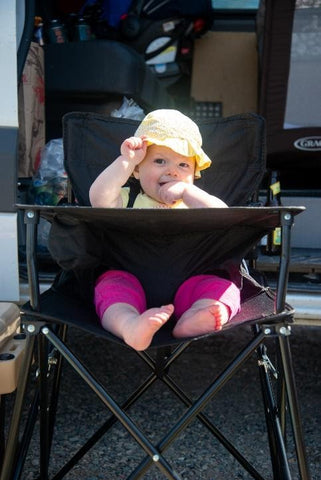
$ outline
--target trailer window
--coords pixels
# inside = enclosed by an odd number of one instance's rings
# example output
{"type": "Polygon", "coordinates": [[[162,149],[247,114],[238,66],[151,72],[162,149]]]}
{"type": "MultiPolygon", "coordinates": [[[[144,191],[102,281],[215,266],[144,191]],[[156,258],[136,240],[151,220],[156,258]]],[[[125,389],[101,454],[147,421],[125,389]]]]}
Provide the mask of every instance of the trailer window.
{"type": "Polygon", "coordinates": [[[213,10],[221,10],[225,9],[232,10],[257,10],[259,5],[259,0],[212,0],[212,6],[213,10]]]}

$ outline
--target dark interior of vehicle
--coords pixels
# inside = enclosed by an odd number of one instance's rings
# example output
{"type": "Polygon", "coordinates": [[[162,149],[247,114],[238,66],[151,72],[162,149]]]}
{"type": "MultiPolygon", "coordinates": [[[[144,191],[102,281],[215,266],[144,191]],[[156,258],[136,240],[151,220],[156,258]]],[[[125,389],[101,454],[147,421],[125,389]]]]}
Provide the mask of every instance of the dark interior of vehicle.
{"type": "Polygon", "coordinates": [[[81,1],[65,2],[52,0],[51,2],[36,2],[35,14],[41,18],[43,26],[45,91],[46,103],[46,142],[61,135],[61,117],[67,111],[89,111],[108,114],[120,105],[124,95],[133,99],[147,112],[162,105],[178,108],[195,117],[217,116],[244,113],[246,109],[263,115],[267,122],[267,166],[279,170],[282,188],[286,190],[315,191],[320,189],[319,144],[307,148],[293,145],[298,139],[320,135],[318,88],[319,69],[318,46],[309,50],[309,56],[303,52],[295,53],[295,46],[302,35],[311,43],[311,35],[318,39],[319,14],[315,8],[295,9],[292,1],[283,2],[277,6],[272,2],[260,2],[259,8],[248,8],[243,10],[211,8],[211,2],[170,2],[166,6],[149,9],[145,6],[156,2],[119,2],[116,12],[108,11],[106,1],[88,2],[81,1]],[[257,67],[241,84],[242,71],[232,71],[234,86],[224,85],[231,95],[238,85],[238,102],[228,110],[221,85],[216,85],[216,92],[203,93],[204,101],[197,90],[198,75],[212,76],[211,63],[214,69],[225,69],[220,63],[222,57],[207,58],[208,68],[202,72],[198,71],[198,54],[209,34],[225,33],[230,35],[251,34],[256,37],[257,67]],[[253,76],[257,76],[256,83],[251,83],[252,95],[256,95],[256,105],[249,102],[244,106],[240,103],[242,95],[246,95],[243,84],[253,82],[253,76]],[[55,20],[63,26],[64,42],[55,45],[52,35],[55,20]],[[90,42],[78,41],[77,30],[82,27],[81,22],[87,25],[90,36],[90,42]],[[296,121],[287,117],[296,115],[302,118],[301,105],[304,109],[304,125],[292,125],[296,121]],[[302,76],[307,67],[310,75],[302,76]],[[163,51],[170,52],[167,59],[163,51]],[[268,24],[273,25],[271,32],[268,24]]]}

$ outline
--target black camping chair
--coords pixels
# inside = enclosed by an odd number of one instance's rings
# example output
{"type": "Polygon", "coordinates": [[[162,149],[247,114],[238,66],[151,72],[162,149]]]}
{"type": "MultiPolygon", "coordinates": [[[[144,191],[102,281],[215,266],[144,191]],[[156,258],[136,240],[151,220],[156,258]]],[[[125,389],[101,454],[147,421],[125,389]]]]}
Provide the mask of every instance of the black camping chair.
{"type": "MultiPolygon", "coordinates": [[[[99,172],[117,155],[121,139],[134,132],[138,122],[85,113],[72,113],[64,116],[64,139],[66,168],[79,206],[67,205],[58,207],[26,205],[19,206],[25,213],[30,290],[30,302],[22,307],[22,324],[28,340],[22,373],[20,377],[0,480],[20,478],[39,404],[40,422],[40,479],[47,479],[53,437],[63,357],[98,396],[110,412],[109,417],[53,478],[63,478],[84,454],[118,421],[140,445],[146,455],[127,478],[142,478],[152,465],[156,466],[164,478],[181,479],[184,474],[176,473],[166,456],[166,450],[196,417],[204,425],[253,478],[263,480],[267,472],[259,472],[218,429],[203,410],[222,388],[256,351],[274,480],[291,479],[292,475],[286,451],[285,403],[289,411],[297,455],[297,465],[302,479],[309,479],[289,343],[294,310],[285,302],[287,282],[291,228],[294,216],[302,211],[301,207],[269,208],[249,205],[249,200],[258,188],[264,172],[264,122],[262,118],[251,114],[205,121],[200,125],[205,150],[214,160],[212,168],[203,173],[203,187],[220,196],[232,206],[228,209],[164,210],[108,209],[88,208],[88,187],[99,172]],[[172,338],[170,321],[156,334],[150,349],[136,353],[152,371],[125,402],[117,402],[68,346],[67,329],[71,326],[106,341],[106,349],[111,342],[118,344],[120,358],[125,344],[100,327],[91,299],[92,280],[103,265],[115,261],[137,274],[146,289],[150,303],[158,305],[172,297],[176,287],[186,276],[207,270],[209,265],[227,271],[242,288],[242,310],[222,330],[236,329],[247,323],[253,334],[242,349],[214,379],[195,401],[170,376],[170,367],[183,354],[188,355],[187,347],[196,340],[205,342],[209,335],[179,340],[172,338]],[[160,440],[153,443],[132,418],[128,409],[152,386],[156,387],[155,380],[161,380],[186,407],[186,411],[160,440]],[[283,242],[277,294],[256,281],[240,266],[245,255],[261,237],[280,224],[283,242]],[[49,249],[63,268],[52,287],[40,296],[35,259],[36,228],[40,216],[53,223],[49,249]],[[19,437],[21,410],[35,344],[39,347],[33,360],[39,373],[37,386],[24,435],[19,437]],[[267,354],[267,341],[276,338],[278,381],[274,384],[274,368],[267,354]],[[149,270],[158,271],[160,288],[156,288],[149,270]],[[200,243],[203,247],[201,257],[198,250],[200,243]]],[[[119,477],[116,464],[114,479],[119,477]]],[[[206,451],[210,451],[212,445],[205,445],[206,451]]],[[[222,335],[222,331],[211,335],[222,335]]]]}
{"type": "Polygon", "coordinates": [[[321,90],[320,77],[321,73],[320,34],[321,11],[311,1],[309,5],[293,0],[266,0],[261,2],[258,29],[260,61],[259,113],[266,119],[267,137],[267,164],[269,168],[280,171],[282,188],[297,189],[319,189],[321,136],[321,90]]]}

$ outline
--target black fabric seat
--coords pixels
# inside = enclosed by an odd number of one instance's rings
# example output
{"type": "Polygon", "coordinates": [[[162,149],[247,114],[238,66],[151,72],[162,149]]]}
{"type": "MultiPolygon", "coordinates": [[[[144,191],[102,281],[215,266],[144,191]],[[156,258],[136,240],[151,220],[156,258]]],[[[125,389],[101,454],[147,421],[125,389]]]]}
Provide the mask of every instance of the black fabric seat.
{"type": "MultiPolygon", "coordinates": [[[[97,432],[87,439],[84,445],[53,478],[62,478],[115,422],[119,421],[144,450],[146,457],[127,478],[142,478],[152,464],[157,466],[165,478],[176,479],[189,478],[175,471],[166,458],[166,449],[196,417],[214,435],[252,477],[258,479],[270,478],[270,472],[259,472],[216,427],[202,411],[253,352],[257,354],[265,417],[274,479],[292,479],[286,448],[284,421],[287,405],[297,452],[297,464],[302,479],[309,479],[289,342],[294,311],[285,301],[287,284],[291,229],[294,218],[304,207],[261,207],[250,203],[264,174],[264,120],[252,114],[208,121],[200,125],[205,150],[213,159],[213,168],[203,173],[202,182],[207,190],[220,196],[232,206],[228,209],[160,210],[96,209],[88,207],[88,187],[106,164],[114,159],[121,139],[133,133],[137,122],[112,119],[95,114],[70,113],[64,119],[65,164],[78,204],[54,207],[18,205],[25,213],[30,290],[30,302],[22,307],[22,322],[28,338],[25,366],[18,386],[12,426],[9,432],[1,480],[21,477],[30,439],[30,428],[19,438],[19,419],[36,338],[38,347],[39,389],[35,394],[35,403],[40,409],[40,478],[48,479],[48,466],[54,451],[50,451],[54,429],[62,356],[72,366],[109,409],[111,413],[103,425],[97,425],[97,432]],[[125,346],[123,342],[101,328],[92,304],[92,287],[96,275],[115,261],[137,275],[144,285],[150,303],[168,301],[181,281],[192,274],[214,269],[227,273],[241,287],[243,309],[222,329],[236,329],[247,324],[254,336],[204,391],[195,401],[170,377],[170,365],[183,354],[188,355],[187,347],[194,341],[204,341],[206,336],[177,340],[172,335],[170,322],[156,334],[151,349],[136,354],[153,370],[126,401],[121,404],[111,397],[107,388],[94,377],[68,347],[67,328],[72,326],[99,337],[115,342],[125,346]],[[186,411],[157,444],[153,443],[131,417],[128,410],[156,380],[160,380],[186,405],[186,411]],[[256,281],[246,270],[242,259],[262,237],[278,225],[282,226],[282,250],[277,293],[256,281]],[[49,250],[62,269],[51,289],[40,295],[37,279],[35,245],[37,225],[40,216],[52,223],[49,250]],[[277,339],[278,363],[278,379],[273,381],[274,368],[267,356],[266,340],[272,337],[277,339]],[[55,374],[53,386],[48,373],[48,363],[55,374]],[[287,402],[275,392],[282,392],[285,386],[287,402]],[[54,369],[52,360],[53,352],[58,356],[54,369]],[[155,271],[159,274],[154,282],[155,271]]],[[[29,415],[29,423],[36,422],[36,408],[29,415]]],[[[203,446],[209,452],[210,445],[203,446]]]]}
{"type": "MultiPolygon", "coordinates": [[[[43,207],[32,209],[35,214],[40,214],[52,223],[52,237],[54,242],[63,245],[55,234],[57,227],[61,231],[62,225],[68,225],[71,217],[75,227],[77,219],[88,224],[96,232],[106,230],[104,236],[111,246],[114,237],[118,242],[121,250],[129,244],[134,244],[134,263],[130,264],[126,255],[126,266],[144,281],[143,285],[151,306],[170,302],[179,285],[185,278],[205,271],[208,264],[215,265],[215,261],[224,270],[223,266],[228,258],[228,270],[235,271],[235,280],[241,286],[242,310],[223,329],[229,329],[245,321],[249,323],[264,321],[267,316],[271,322],[279,320],[279,314],[272,315],[275,301],[275,294],[244,273],[240,277],[237,267],[241,262],[243,255],[261,235],[260,225],[264,232],[268,225],[277,222],[280,213],[268,208],[240,207],[232,207],[227,211],[222,209],[184,211],[163,210],[155,223],[153,210],[140,210],[96,209],[80,207],[43,207]],[[188,252],[183,255],[188,261],[183,263],[180,257],[176,263],[169,246],[178,251],[185,245],[187,251],[195,250],[202,239],[208,246],[208,250],[198,262],[192,252],[192,261],[188,252]],[[146,273],[148,262],[156,255],[162,259],[162,265],[156,273],[156,283],[152,280],[156,272],[146,273]],[[155,250],[148,247],[155,237],[159,238],[165,228],[169,229],[171,238],[166,240],[162,237],[163,250],[160,254],[161,245],[155,250]],[[165,283],[168,272],[173,271],[172,280],[165,283]],[[241,235],[245,244],[243,248],[238,242],[241,235]],[[141,234],[132,237],[137,229],[141,234]],[[120,237],[123,229],[126,238],[120,237]],[[137,266],[137,256],[140,260],[137,266]],[[227,237],[231,237],[227,244],[227,237]],[[183,238],[183,244],[179,241],[183,238]]],[[[40,313],[32,312],[31,317],[37,316],[41,318],[44,312],[57,321],[59,319],[68,324],[91,330],[103,337],[111,335],[101,328],[93,306],[91,290],[91,275],[88,275],[88,265],[84,272],[79,271],[72,277],[62,273],[56,280],[54,286],[40,296],[40,313]],[[75,284],[80,286],[75,290],[75,284]]],[[[170,321],[156,334],[152,346],[175,344],[179,342],[170,334],[173,326],[170,321]]],[[[292,208],[290,213],[295,215],[300,212],[300,208],[292,208]]],[[[75,263],[69,258],[65,258],[62,263],[75,263]]],[[[71,239],[72,233],[69,226],[67,236],[71,239]]],[[[28,318],[30,313],[26,309],[24,318],[28,318]]],[[[96,263],[105,262],[98,256],[96,263]]],[[[291,311],[288,306],[285,313],[291,311]]],[[[123,342],[111,336],[116,341],[123,342]]]]}

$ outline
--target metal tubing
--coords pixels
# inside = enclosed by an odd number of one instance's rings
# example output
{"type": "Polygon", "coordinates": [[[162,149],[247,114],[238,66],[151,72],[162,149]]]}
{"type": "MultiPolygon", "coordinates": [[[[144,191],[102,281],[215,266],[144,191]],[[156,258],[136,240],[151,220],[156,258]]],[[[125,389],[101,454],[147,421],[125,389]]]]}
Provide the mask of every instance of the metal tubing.
{"type": "Polygon", "coordinates": [[[286,411],[287,407],[286,388],[284,380],[284,374],[282,362],[279,345],[279,338],[277,338],[277,356],[276,361],[278,366],[277,368],[279,373],[278,377],[277,388],[277,402],[280,419],[283,437],[286,444],[286,411]]]}
{"type": "Polygon", "coordinates": [[[50,447],[49,436],[50,428],[49,430],[48,399],[48,348],[47,350],[48,345],[43,335],[39,335],[38,340],[39,375],[40,413],[40,476],[41,480],[48,480],[49,451],[50,447]]]}
{"type": "MultiPolygon", "coordinates": [[[[171,353],[169,357],[165,360],[164,358],[163,367],[165,370],[169,368],[172,363],[187,349],[192,342],[193,341],[188,341],[178,345],[171,353]]],[[[156,363],[146,351],[135,351],[135,352],[141,359],[145,361],[148,366],[154,371],[156,370],[156,363]]]]}
{"type": "MultiPolygon", "coordinates": [[[[279,342],[281,358],[283,370],[292,425],[297,454],[298,464],[302,480],[309,480],[309,475],[306,459],[305,447],[304,443],[296,389],[289,343],[289,340],[286,335],[279,335],[279,342]]],[[[282,248],[280,262],[280,269],[277,289],[276,308],[276,312],[279,313],[284,310],[285,306],[289,271],[291,239],[291,230],[293,223],[293,215],[290,211],[282,213],[281,219],[282,231],[282,248]]]]}
{"type": "MultiPolygon", "coordinates": [[[[237,370],[257,348],[265,336],[261,331],[239,354],[226,368],[199,398],[183,415],[178,422],[174,425],[169,433],[161,440],[157,446],[158,450],[161,452],[165,451],[177,437],[181,431],[183,431],[200,412],[220,389],[227,383],[237,370]]],[[[147,456],[127,479],[130,480],[141,478],[141,473],[145,472],[151,466],[151,461],[147,456]]]]}
{"type": "MultiPolygon", "coordinates": [[[[59,480],[63,478],[73,467],[97,442],[115,423],[117,419],[113,414],[88,440],[73,456],[61,469],[51,480],[59,480]]],[[[125,410],[129,409],[131,405],[135,403],[149,388],[157,379],[157,377],[155,374],[151,374],[135,392],[121,405],[121,409],[125,410]]]]}
{"type": "Polygon", "coordinates": [[[293,371],[292,358],[290,349],[289,338],[286,336],[280,336],[279,338],[280,350],[282,359],[282,363],[284,371],[284,378],[286,386],[289,409],[296,449],[300,474],[302,480],[309,480],[310,478],[306,458],[306,453],[300,413],[296,387],[293,371]]]}
{"type": "Polygon", "coordinates": [[[37,230],[39,219],[39,212],[31,210],[27,210],[25,213],[26,233],[26,256],[27,264],[28,280],[30,300],[30,304],[34,311],[39,311],[40,307],[40,294],[38,276],[37,261],[36,254],[37,234],[37,230]]]}
{"type": "Polygon", "coordinates": [[[12,480],[19,480],[21,476],[23,468],[28,451],[34,428],[38,416],[39,402],[39,393],[40,392],[36,391],[28,413],[28,417],[19,449],[19,453],[17,456],[13,477],[12,475],[12,480]]]}
{"type": "MultiPolygon", "coordinates": [[[[17,457],[14,474],[11,480],[16,480],[20,479],[23,467],[28,450],[34,427],[38,416],[39,408],[39,388],[35,393],[33,400],[29,409],[28,416],[22,439],[20,443],[19,453],[17,457]]],[[[50,423],[50,434],[49,438],[51,443],[52,437],[52,433],[53,427],[50,423]]],[[[56,388],[60,388],[57,385],[57,380],[55,380],[53,387],[54,392],[56,392],[56,388]]],[[[50,411],[51,417],[53,414],[50,407],[50,411]]],[[[63,326],[64,331],[68,327],[63,326]]]]}
{"type": "Polygon", "coordinates": [[[25,394],[28,376],[31,364],[34,347],[34,336],[29,336],[27,339],[25,351],[23,359],[23,363],[25,367],[20,369],[15,401],[12,414],[10,427],[8,435],[3,464],[1,472],[0,480],[11,480],[16,456],[19,434],[19,429],[24,397],[25,394]]]}
{"type": "Polygon", "coordinates": [[[125,412],[123,412],[117,403],[113,399],[104,389],[100,383],[94,378],[75,356],[46,326],[42,331],[48,339],[59,351],[73,368],[90,387],[102,401],[112,412],[118,419],[126,429],[150,457],[152,462],[163,472],[165,476],[171,480],[181,480],[180,476],[173,470],[167,461],[151,443],[125,412]]]}
{"type": "MultiPolygon", "coordinates": [[[[51,449],[53,435],[55,423],[58,399],[60,388],[62,369],[62,357],[59,353],[59,357],[57,360],[57,364],[55,367],[55,371],[50,402],[49,428],[50,444],[49,448],[51,449]]],[[[64,343],[65,342],[67,334],[68,329],[68,325],[60,325],[58,328],[59,332],[58,334],[64,343]]]]}
{"type": "MultiPolygon", "coordinates": [[[[234,457],[243,467],[246,470],[257,480],[264,480],[262,476],[257,471],[226,438],[213,424],[204,414],[200,413],[197,417],[203,424],[220,442],[234,457]]],[[[182,389],[174,382],[170,376],[165,374],[161,379],[180,400],[188,407],[192,406],[192,401],[188,398],[182,389]]],[[[166,359],[164,358],[163,364],[164,370],[167,370],[173,361],[175,360],[184,352],[191,342],[189,342],[179,345],[166,359]]],[[[155,361],[145,352],[135,352],[154,370],[155,368],[155,361]]]]}
{"type": "MultiPolygon", "coordinates": [[[[262,476],[257,471],[226,438],[202,412],[197,417],[202,423],[220,442],[249,473],[257,480],[264,480],[262,476]]],[[[188,407],[192,406],[192,402],[185,393],[173,380],[168,374],[164,374],[161,379],[176,396],[188,407]]],[[[164,370],[167,370],[173,361],[177,359],[186,349],[191,344],[190,340],[174,349],[170,355],[166,359],[164,358],[163,364],[164,370]]],[[[155,369],[155,361],[145,352],[137,352],[139,355],[151,368],[155,369]]]]}
{"type": "MultiPolygon", "coordinates": [[[[265,480],[257,471],[247,460],[222,433],[218,429],[210,420],[204,413],[200,413],[196,416],[200,421],[218,440],[226,449],[251,475],[251,476],[257,480],[265,480]]],[[[173,380],[168,375],[164,375],[162,380],[170,389],[187,407],[191,407],[193,403],[191,400],[173,380]]]]}
{"type": "Polygon", "coordinates": [[[291,480],[291,476],[287,458],[283,435],[282,434],[282,430],[278,416],[277,405],[275,398],[274,398],[269,375],[264,364],[263,354],[265,353],[264,346],[261,344],[257,351],[259,362],[259,371],[265,411],[265,415],[267,426],[271,458],[274,480],[291,480]]]}
{"type": "Polygon", "coordinates": [[[291,245],[291,230],[293,223],[293,215],[290,211],[286,211],[281,213],[281,227],[282,231],[281,236],[282,240],[279,270],[277,289],[276,296],[276,313],[281,313],[285,308],[286,298],[286,294],[288,282],[291,245]]]}

